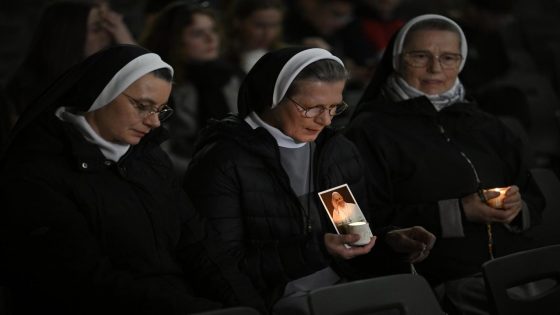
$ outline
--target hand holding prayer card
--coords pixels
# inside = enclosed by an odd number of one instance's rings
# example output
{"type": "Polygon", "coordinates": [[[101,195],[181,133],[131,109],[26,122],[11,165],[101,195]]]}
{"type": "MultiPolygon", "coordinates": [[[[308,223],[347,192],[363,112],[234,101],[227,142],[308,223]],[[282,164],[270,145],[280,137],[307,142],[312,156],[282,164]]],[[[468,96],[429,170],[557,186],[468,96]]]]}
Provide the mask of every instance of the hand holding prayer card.
{"type": "Polygon", "coordinates": [[[359,239],[349,244],[351,245],[356,246],[363,246],[370,243],[371,239],[373,236],[368,223],[359,206],[356,202],[352,193],[348,185],[344,184],[318,193],[325,209],[335,229],[338,234],[355,234],[359,236],[359,239]]]}

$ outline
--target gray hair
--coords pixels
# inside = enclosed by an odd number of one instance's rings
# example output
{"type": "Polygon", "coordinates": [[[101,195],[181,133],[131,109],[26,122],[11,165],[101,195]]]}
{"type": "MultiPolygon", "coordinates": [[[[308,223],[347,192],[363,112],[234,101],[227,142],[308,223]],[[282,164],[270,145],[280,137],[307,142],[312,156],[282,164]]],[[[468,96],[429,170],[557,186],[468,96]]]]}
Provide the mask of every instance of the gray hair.
{"type": "Polygon", "coordinates": [[[306,81],[337,82],[340,81],[346,81],[348,78],[348,73],[344,66],[335,60],[327,59],[322,59],[308,65],[295,77],[286,94],[286,96],[292,96],[297,88],[299,82],[306,81]]]}
{"type": "Polygon", "coordinates": [[[428,30],[449,31],[454,33],[458,36],[460,45],[461,45],[461,34],[459,30],[453,25],[446,21],[438,19],[430,19],[428,20],[421,21],[411,26],[404,40],[404,46],[406,46],[412,33],[419,31],[428,30]]]}

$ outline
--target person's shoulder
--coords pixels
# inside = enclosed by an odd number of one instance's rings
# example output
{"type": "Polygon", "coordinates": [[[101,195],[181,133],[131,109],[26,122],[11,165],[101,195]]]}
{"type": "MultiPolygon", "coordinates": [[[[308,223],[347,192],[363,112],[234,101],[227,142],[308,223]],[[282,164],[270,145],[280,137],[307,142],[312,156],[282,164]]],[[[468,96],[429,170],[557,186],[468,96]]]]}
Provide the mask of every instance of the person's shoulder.
{"type": "Polygon", "coordinates": [[[321,156],[323,156],[323,165],[329,167],[345,167],[351,165],[353,161],[360,163],[361,160],[359,151],[355,144],[351,141],[343,134],[340,132],[334,132],[329,138],[318,144],[318,151],[321,156]]]}
{"type": "Polygon", "coordinates": [[[217,166],[220,165],[232,165],[246,160],[262,145],[262,141],[258,137],[259,132],[253,129],[243,120],[235,115],[230,115],[220,120],[213,120],[202,130],[196,145],[195,154],[193,158],[194,163],[200,163],[217,166]]]}

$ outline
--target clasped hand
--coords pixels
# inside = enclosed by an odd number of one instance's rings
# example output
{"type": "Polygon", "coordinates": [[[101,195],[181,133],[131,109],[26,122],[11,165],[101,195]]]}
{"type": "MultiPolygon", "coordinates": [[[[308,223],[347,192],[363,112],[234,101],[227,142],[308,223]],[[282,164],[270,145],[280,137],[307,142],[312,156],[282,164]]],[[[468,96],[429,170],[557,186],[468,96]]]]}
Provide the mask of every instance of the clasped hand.
{"type": "MultiPolygon", "coordinates": [[[[521,195],[517,186],[512,185],[506,192],[503,204],[503,209],[497,209],[490,206],[488,204],[481,200],[477,193],[466,196],[461,199],[465,215],[468,220],[472,222],[485,223],[489,223],[496,222],[509,224],[515,219],[521,210],[523,204],[521,195]]],[[[500,193],[493,191],[484,191],[484,197],[488,200],[497,197],[500,193]]]]}
{"type": "Polygon", "coordinates": [[[436,239],[435,235],[420,226],[413,226],[413,227],[401,229],[393,230],[387,233],[385,237],[385,242],[396,252],[406,254],[408,262],[415,263],[422,261],[428,256],[435,243],[436,239]]]}

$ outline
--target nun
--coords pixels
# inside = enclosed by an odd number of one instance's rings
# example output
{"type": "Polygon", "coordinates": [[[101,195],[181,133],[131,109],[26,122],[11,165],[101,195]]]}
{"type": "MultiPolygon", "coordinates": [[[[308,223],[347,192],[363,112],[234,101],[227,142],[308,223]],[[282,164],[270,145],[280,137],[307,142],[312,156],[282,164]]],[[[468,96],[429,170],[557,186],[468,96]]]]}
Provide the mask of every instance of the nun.
{"type": "Polygon", "coordinates": [[[367,184],[363,175],[364,165],[356,148],[342,136],[329,128],[332,118],[348,108],[342,96],[348,74],[341,60],[326,50],[315,48],[290,47],[266,53],[250,71],[241,86],[238,101],[239,113],[212,123],[201,133],[193,160],[186,173],[184,187],[200,213],[212,223],[229,250],[237,259],[237,266],[250,280],[273,312],[280,314],[309,314],[306,298],[307,291],[345,281],[389,273],[387,266],[409,268],[408,262],[420,261],[426,257],[435,239],[432,234],[420,227],[414,227],[404,230],[393,230],[376,226],[372,214],[373,206],[366,193],[367,184]],[[373,238],[365,246],[348,246],[360,239],[356,234],[338,235],[317,193],[347,183],[371,225],[375,226],[373,238]]]}
{"type": "Polygon", "coordinates": [[[426,14],[412,19],[402,27],[389,45],[377,70],[355,111],[345,133],[356,145],[369,166],[368,178],[375,178],[378,183],[375,193],[380,193],[379,218],[382,224],[395,225],[402,227],[420,225],[435,233],[439,239],[428,259],[416,266],[419,273],[426,277],[441,295],[447,312],[451,314],[486,314],[491,310],[480,267],[486,261],[537,245],[522,232],[539,223],[544,206],[543,197],[528,171],[521,143],[499,119],[478,109],[475,101],[469,98],[459,78],[467,57],[467,43],[463,30],[452,20],[442,15],[426,14]],[[485,201],[498,197],[495,187],[506,190],[503,205],[495,208],[485,201]]]}
{"type": "Polygon", "coordinates": [[[219,308],[223,305],[250,305],[260,309],[262,302],[250,284],[234,270],[221,242],[208,237],[204,222],[197,215],[181,188],[173,179],[171,162],[158,145],[165,140],[165,132],[159,125],[173,113],[167,104],[171,89],[173,69],[157,55],[137,46],[118,45],[94,54],[62,76],[31,106],[18,123],[11,141],[1,160],[0,225],[1,278],[12,294],[14,313],[22,314],[182,314],[219,308]]]}

